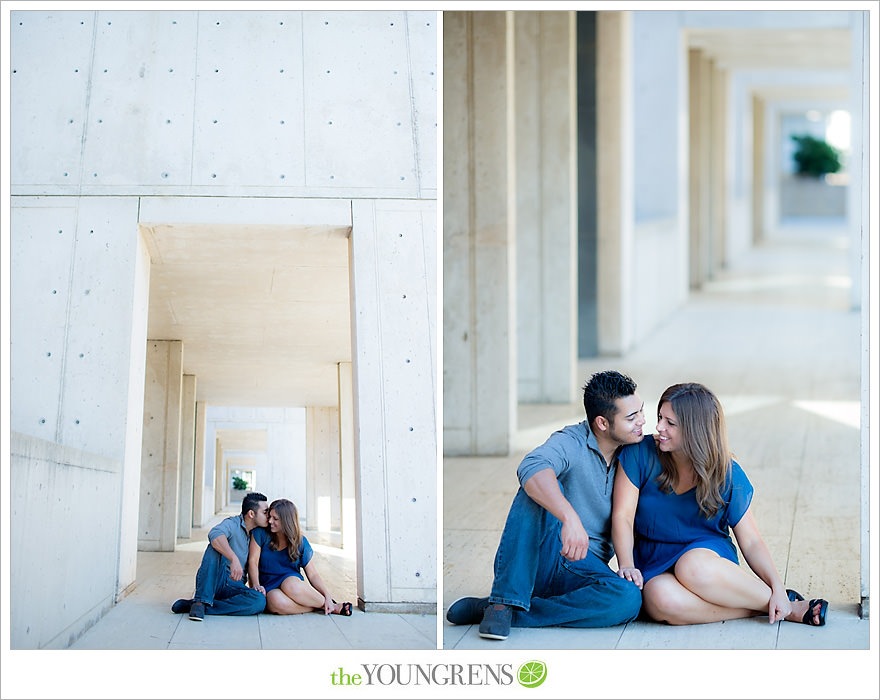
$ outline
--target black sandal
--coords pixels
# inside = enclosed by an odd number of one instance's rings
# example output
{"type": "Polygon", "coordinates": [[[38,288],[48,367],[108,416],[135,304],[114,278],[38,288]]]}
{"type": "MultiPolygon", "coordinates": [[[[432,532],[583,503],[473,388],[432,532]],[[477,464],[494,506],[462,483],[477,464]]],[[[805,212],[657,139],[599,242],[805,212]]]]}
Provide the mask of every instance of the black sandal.
{"type": "MultiPolygon", "coordinates": [[[[336,614],[344,616],[352,616],[352,602],[344,602],[339,612],[335,612],[331,614],[336,614]]],[[[338,601],[333,600],[334,604],[338,601]]]]}
{"type": "Polygon", "coordinates": [[[793,602],[798,601],[803,601],[804,597],[797,592],[791,589],[785,589],[789,600],[793,602]]]}
{"type": "Polygon", "coordinates": [[[823,599],[811,599],[809,603],[809,607],[803,618],[803,623],[813,626],[824,626],[826,621],[826,615],[828,607],[828,602],[823,599]],[[819,612],[819,623],[813,623],[814,612],[814,608],[818,603],[820,607],[819,612]]]}

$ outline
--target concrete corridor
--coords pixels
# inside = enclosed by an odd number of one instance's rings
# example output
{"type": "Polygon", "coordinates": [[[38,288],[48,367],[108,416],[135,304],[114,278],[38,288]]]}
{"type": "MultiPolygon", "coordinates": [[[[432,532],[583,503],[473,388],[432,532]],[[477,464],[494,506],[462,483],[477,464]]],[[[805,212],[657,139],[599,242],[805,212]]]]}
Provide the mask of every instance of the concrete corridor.
{"type": "MultiPolygon", "coordinates": [[[[767,617],[696,626],[672,627],[642,620],[612,629],[514,629],[506,643],[480,639],[475,627],[448,625],[444,614],[450,603],[462,595],[489,595],[493,559],[508,508],[517,487],[515,471],[524,453],[562,426],[584,420],[583,406],[520,406],[517,452],[502,458],[445,458],[443,579],[444,649],[869,649],[869,623],[858,616],[860,593],[860,365],[860,313],[850,309],[849,253],[843,229],[799,226],[781,230],[777,238],[753,250],[691,298],[625,357],[591,359],[580,364],[581,379],[603,369],[616,368],[633,376],[645,401],[646,433],[654,430],[658,397],[667,386],[682,381],[701,381],[718,394],[725,409],[731,447],[756,489],[752,512],[786,585],[809,597],[823,597],[831,602],[827,626],[819,628],[790,623],[767,624],[767,617]]],[[[635,295],[662,295],[662,289],[644,289],[633,279],[635,295]]]]}

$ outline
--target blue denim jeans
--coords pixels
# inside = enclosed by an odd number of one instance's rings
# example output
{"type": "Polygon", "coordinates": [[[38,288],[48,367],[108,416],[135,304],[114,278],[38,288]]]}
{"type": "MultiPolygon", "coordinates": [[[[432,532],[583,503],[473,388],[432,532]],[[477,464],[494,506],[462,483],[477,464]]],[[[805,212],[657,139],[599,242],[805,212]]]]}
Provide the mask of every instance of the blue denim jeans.
{"type": "Polygon", "coordinates": [[[196,585],[194,600],[205,604],[205,613],[212,615],[251,615],[261,613],[265,609],[266,599],[264,594],[248,587],[241,581],[231,580],[229,561],[209,545],[207,548],[196,576],[196,585]]]}
{"type": "Polygon", "coordinates": [[[561,556],[561,522],[529,497],[521,488],[513,501],[495,558],[495,576],[489,600],[493,603],[503,603],[514,607],[512,625],[518,627],[566,626],[571,627],[607,627],[625,623],[637,618],[641,605],[641,592],[635,584],[620,577],[592,551],[581,561],[570,561],[561,556]]]}

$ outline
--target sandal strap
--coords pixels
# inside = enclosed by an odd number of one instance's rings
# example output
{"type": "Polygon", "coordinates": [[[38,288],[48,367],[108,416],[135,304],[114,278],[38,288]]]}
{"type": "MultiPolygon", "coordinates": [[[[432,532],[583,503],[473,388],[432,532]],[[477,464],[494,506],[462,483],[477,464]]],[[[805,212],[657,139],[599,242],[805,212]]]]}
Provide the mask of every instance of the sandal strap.
{"type": "Polygon", "coordinates": [[[825,624],[825,616],[828,604],[826,600],[822,599],[810,599],[808,609],[803,618],[803,622],[812,626],[821,626],[825,624]],[[814,624],[813,619],[816,605],[819,605],[819,622],[814,624]]]}

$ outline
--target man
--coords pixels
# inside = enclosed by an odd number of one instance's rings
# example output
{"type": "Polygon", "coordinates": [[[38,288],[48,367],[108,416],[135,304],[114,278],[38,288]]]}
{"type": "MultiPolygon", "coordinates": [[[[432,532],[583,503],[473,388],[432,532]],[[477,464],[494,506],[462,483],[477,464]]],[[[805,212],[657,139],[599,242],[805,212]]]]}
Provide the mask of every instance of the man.
{"type": "Polygon", "coordinates": [[[208,534],[209,544],[206,549],[196,576],[195,592],[193,599],[179,599],[171,606],[174,613],[188,612],[191,620],[202,621],[205,614],[220,615],[247,615],[258,614],[265,609],[266,599],[263,593],[246,586],[246,567],[250,533],[253,528],[267,526],[268,499],[261,493],[249,492],[243,498],[241,515],[226,518],[211,529],[208,534]]]}
{"type": "Polygon", "coordinates": [[[521,485],[514,498],[496,554],[494,580],[491,593],[487,598],[464,597],[454,602],[447,611],[447,620],[454,624],[479,624],[480,637],[502,640],[509,636],[510,627],[541,627],[545,626],[600,627],[625,623],[638,617],[642,594],[634,583],[618,576],[607,564],[613,555],[611,540],[611,500],[619,447],[640,442],[645,422],[642,403],[632,379],[614,370],[594,374],[584,388],[584,404],[587,420],[556,432],[542,445],[525,456],[516,472],[521,485]]]}

